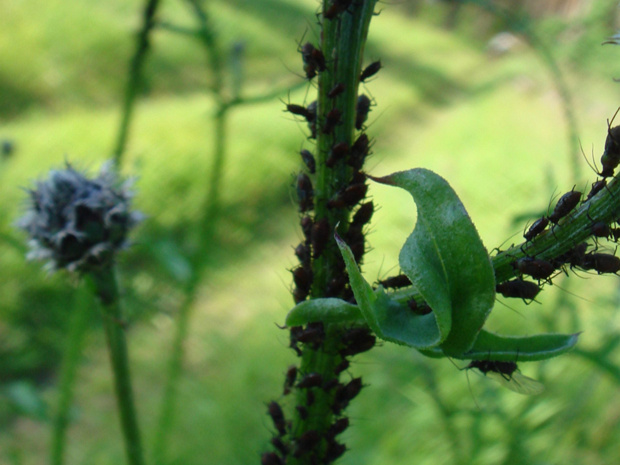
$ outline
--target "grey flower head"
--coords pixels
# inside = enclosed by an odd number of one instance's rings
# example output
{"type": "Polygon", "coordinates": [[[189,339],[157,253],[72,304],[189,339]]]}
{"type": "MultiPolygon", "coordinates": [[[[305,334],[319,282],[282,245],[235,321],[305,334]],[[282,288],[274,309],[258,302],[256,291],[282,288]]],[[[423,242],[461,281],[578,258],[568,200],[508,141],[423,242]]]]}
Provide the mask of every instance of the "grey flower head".
{"type": "Polygon", "coordinates": [[[115,253],[127,245],[126,237],[128,232],[143,216],[139,213],[130,211],[131,191],[131,181],[120,182],[111,163],[103,165],[99,174],[95,179],[90,179],[67,163],[66,169],[60,170],[52,170],[47,180],[37,182],[36,189],[29,190],[29,210],[16,224],[30,235],[28,259],[49,259],[48,266],[51,270],[64,269],[71,271],[88,271],[109,263],[113,258],[115,253]]]}

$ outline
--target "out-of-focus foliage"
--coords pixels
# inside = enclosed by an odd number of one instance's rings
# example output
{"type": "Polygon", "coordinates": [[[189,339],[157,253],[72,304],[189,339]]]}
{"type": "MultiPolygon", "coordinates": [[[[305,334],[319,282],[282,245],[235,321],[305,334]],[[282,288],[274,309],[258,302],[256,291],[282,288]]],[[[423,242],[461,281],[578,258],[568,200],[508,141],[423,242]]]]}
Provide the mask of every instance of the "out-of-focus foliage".
{"type": "MultiPolygon", "coordinates": [[[[423,165],[449,179],[474,219],[486,248],[494,248],[526,225],[511,226],[511,218],[522,213],[546,210],[553,192],[596,180],[584,162],[581,180],[570,175],[561,102],[544,65],[519,35],[491,48],[503,24],[471,4],[457,8],[450,2],[412,2],[399,5],[382,4],[381,14],[373,20],[367,51],[368,62],[380,58],[384,68],[366,87],[376,102],[367,123],[376,143],[367,170],[375,176],[423,165]]],[[[32,0],[4,0],[0,9],[4,21],[0,42],[0,139],[11,146],[0,162],[0,384],[0,424],[10,432],[0,436],[0,462],[43,464],[48,430],[42,405],[55,399],[54,382],[75,293],[63,276],[45,276],[38,265],[24,262],[24,237],[12,227],[31,181],[67,159],[95,167],[109,157],[118,122],[120,100],[141,2],[113,1],[99,4],[32,0]]],[[[520,366],[524,373],[545,383],[546,393],[534,399],[519,398],[470,372],[471,396],[465,374],[445,361],[423,360],[407,349],[383,347],[359,358],[350,371],[370,384],[351,407],[351,425],[344,438],[350,450],[341,463],[507,463],[613,463],[620,438],[619,409],[616,399],[620,376],[617,278],[580,274],[545,290],[532,305],[507,302],[517,313],[498,304],[488,324],[503,333],[568,332],[584,329],[577,351],[560,359],[520,366]]],[[[230,141],[222,198],[224,214],[216,232],[217,242],[204,258],[208,270],[186,345],[188,358],[180,391],[180,412],[169,463],[253,463],[265,449],[269,435],[264,403],[280,392],[283,372],[293,359],[285,333],[278,330],[293,302],[288,292],[298,216],[291,197],[304,125],[294,123],[278,101],[235,110],[229,124],[230,141]]],[[[203,204],[212,130],[206,122],[213,105],[205,90],[210,78],[201,46],[186,37],[157,29],[146,68],[147,86],[138,106],[125,166],[126,174],[138,175],[136,207],[148,215],[132,248],[120,258],[121,280],[129,313],[129,332],[139,412],[148,437],[160,399],[174,317],[182,298],[183,259],[195,243],[195,222],[203,204]]],[[[582,4],[570,15],[538,14],[532,27],[556,55],[572,90],[584,148],[600,156],[606,133],[605,120],[615,111],[620,63],[618,48],[599,44],[616,31],[614,2],[572,2],[582,4]]],[[[224,44],[246,43],[246,92],[259,91],[300,80],[301,59],[295,50],[300,39],[316,41],[312,1],[237,1],[208,3],[224,44]]],[[[102,337],[92,333],[80,372],[66,463],[106,464],[121,459],[102,337]]],[[[414,224],[400,209],[414,209],[408,194],[373,185],[370,194],[381,209],[375,212],[364,274],[381,278],[396,272],[398,251],[414,224]]],[[[183,26],[195,24],[183,3],[166,2],[160,17],[183,26]]],[[[303,103],[306,90],[289,95],[292,102],[303,103]]]]}

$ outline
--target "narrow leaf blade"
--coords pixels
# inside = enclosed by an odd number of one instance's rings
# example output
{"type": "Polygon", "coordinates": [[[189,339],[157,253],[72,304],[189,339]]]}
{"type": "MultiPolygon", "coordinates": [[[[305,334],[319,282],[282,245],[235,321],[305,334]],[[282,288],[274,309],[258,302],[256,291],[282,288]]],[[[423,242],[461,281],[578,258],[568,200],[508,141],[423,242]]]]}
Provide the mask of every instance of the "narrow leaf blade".
{"type": "Polygon", "coordinates": [[[331,323],[355,323],[357,324],[365,322],[358,307],[343,300],[335,298],[322,298],[304,301],[296,305],[289,313],[286,318],[285,324],[290,327],[304,325],[308,323],[318,322],[331,323]]]}

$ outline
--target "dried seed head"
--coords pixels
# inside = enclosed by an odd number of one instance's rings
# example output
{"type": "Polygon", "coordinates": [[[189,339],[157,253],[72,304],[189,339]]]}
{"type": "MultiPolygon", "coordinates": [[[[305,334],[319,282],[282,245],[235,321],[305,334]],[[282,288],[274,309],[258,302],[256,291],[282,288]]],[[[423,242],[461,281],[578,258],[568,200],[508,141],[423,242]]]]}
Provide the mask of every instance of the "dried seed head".
{"type": "Polygon", "coordinates": [[[97,178],[91,179],[68,164],[64,170],[52,170],[47,180],[38,182],[35,189],[29,190],[30,197],[29,208],[25,215],[17,221],[17,226],[26,231],[30,235],[28,259],[49,259],[47,266],[50,270],[62,269],[85,272],[110,263],[117,251],[127,246],[127,233],[143,218],[140,213],[130,211],[130,206],[132,194],[130,190],[131,181],[120,182],[116,175],[111,164],[104,164],[97,178]]]}

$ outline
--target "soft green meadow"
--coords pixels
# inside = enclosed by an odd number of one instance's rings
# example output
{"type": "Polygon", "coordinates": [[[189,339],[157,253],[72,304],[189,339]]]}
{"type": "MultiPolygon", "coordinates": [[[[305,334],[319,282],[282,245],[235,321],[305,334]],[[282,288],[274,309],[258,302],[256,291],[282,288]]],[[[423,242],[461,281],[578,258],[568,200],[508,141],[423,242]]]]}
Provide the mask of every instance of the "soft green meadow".
{"type": "MultiPolygon", "coordinates": [[[[46,462],[59,365],[70,313],[83,298],[78,284],[60,273],[50,276],[24,258],[25,238],[12,227],[32,182],[67,161],[92,171],[110,157],[120,118],[120,104],[141,3],[114,1],[103,4],[4,0],[0,15],[7,20],[0,38],[0,138],[14,143],[14,152],[0,163],[0,465],[37,465],[46,462]]],[[[473,7],[464,9],[462,26],[450,31],[441,27],[441,7],[425,6],[416,17],[405,15],[401,6],[387,3],[372,21],[366,55],[369,62],[381,58],[384,68],[365,87],[376,102],[370,114],[368,133],[375,141],[366,170],[374,176],[425,166],[446,178],[460,195],[488,250],[518,242],[526,225],[547,209],[552,199],[574,187],[587,191],[596,177],[579,154],[571,154],[562,103],[555,82],[539,55],[522,39],[504,56],[486,52],[485,41],[502,28],[496,23],[482,31],[464,25],[479,13],[473,7]],[[575,179],[570,160],[577,155],[580,172],[575,179]]],[[[618,277],[569,272],[570,278],[558,278],[531,304],[502,298],[488,324],[499,333],[582,332],[577,350],[558,359],[520,365],[523,373],[545,383],[546,391],[538,397],[521,397],[472,372],[468,374],[444,360],[427,359],[412,350],[386,345],[356,358],[350,370],[368,385],[348,410],[352,426],[343,436],[349,450],[339,464],[556,464],[614,464],[620,439],[619,289],[618,277]]],[[[222,214],[215,227],[215,241],[204,258],[205,272],[192,313],[167,464],[254,464],[268,447],[272,425],[265,413],[269,400],[281,399],[285,368],[295,361],[286,332],[278,329],[292,305],[290,269],[295,265],[293,248],[300,240],[294,184],[300,165],[298,150],[313,147],[306,139],[306,124],[283,112],[284,104],[276,99],[231,109],[221,194],[222,214]]],[[[137,104],[122,172],[137,179],[135,205],[147,218],[132,235],[133,247],[120,257],[121,286],[128,315],[128,341],[147,461],[153,446],[176,317],[183,299],[184,253],[190,252],[197,219],[204,205],[211,164],[214,102],[207,89],[211,76],[201,47],[189,38],[156,29],[146,67],[146,89],[137,104]]],[[[207,4],[218,35],[227,49],[237,42],[245,44],[243,97],[282,88],[281,100],[302,103],[313,91],[311,84],[287,93],[301,78],[301,60],[296,50],[303,35],[314,41],[315,1],[236,1],[207,4]]],[[[606,121],[618,108],[620,49],[598,45],[614,31],[593,20],[602,16],[596,8],[579,18],[542,20],[535,29],[554,53],[571,91],[580,140],[586,154],[599,160],[606,134],[606,121]]],[[[79,370],[69,428],[66,463],[102,465],[124,461],[99,315],[94,306],[79,370]]],[[[415,207],[407,193],[372,183],[368,194],[379,207],[373,217],[363,269],[370,282],[398,273],[398,252],[415,224],[415,207]]],[[[194,21],[182,3],[165,2],[159,18],[191,27],[194,21]]]]}

